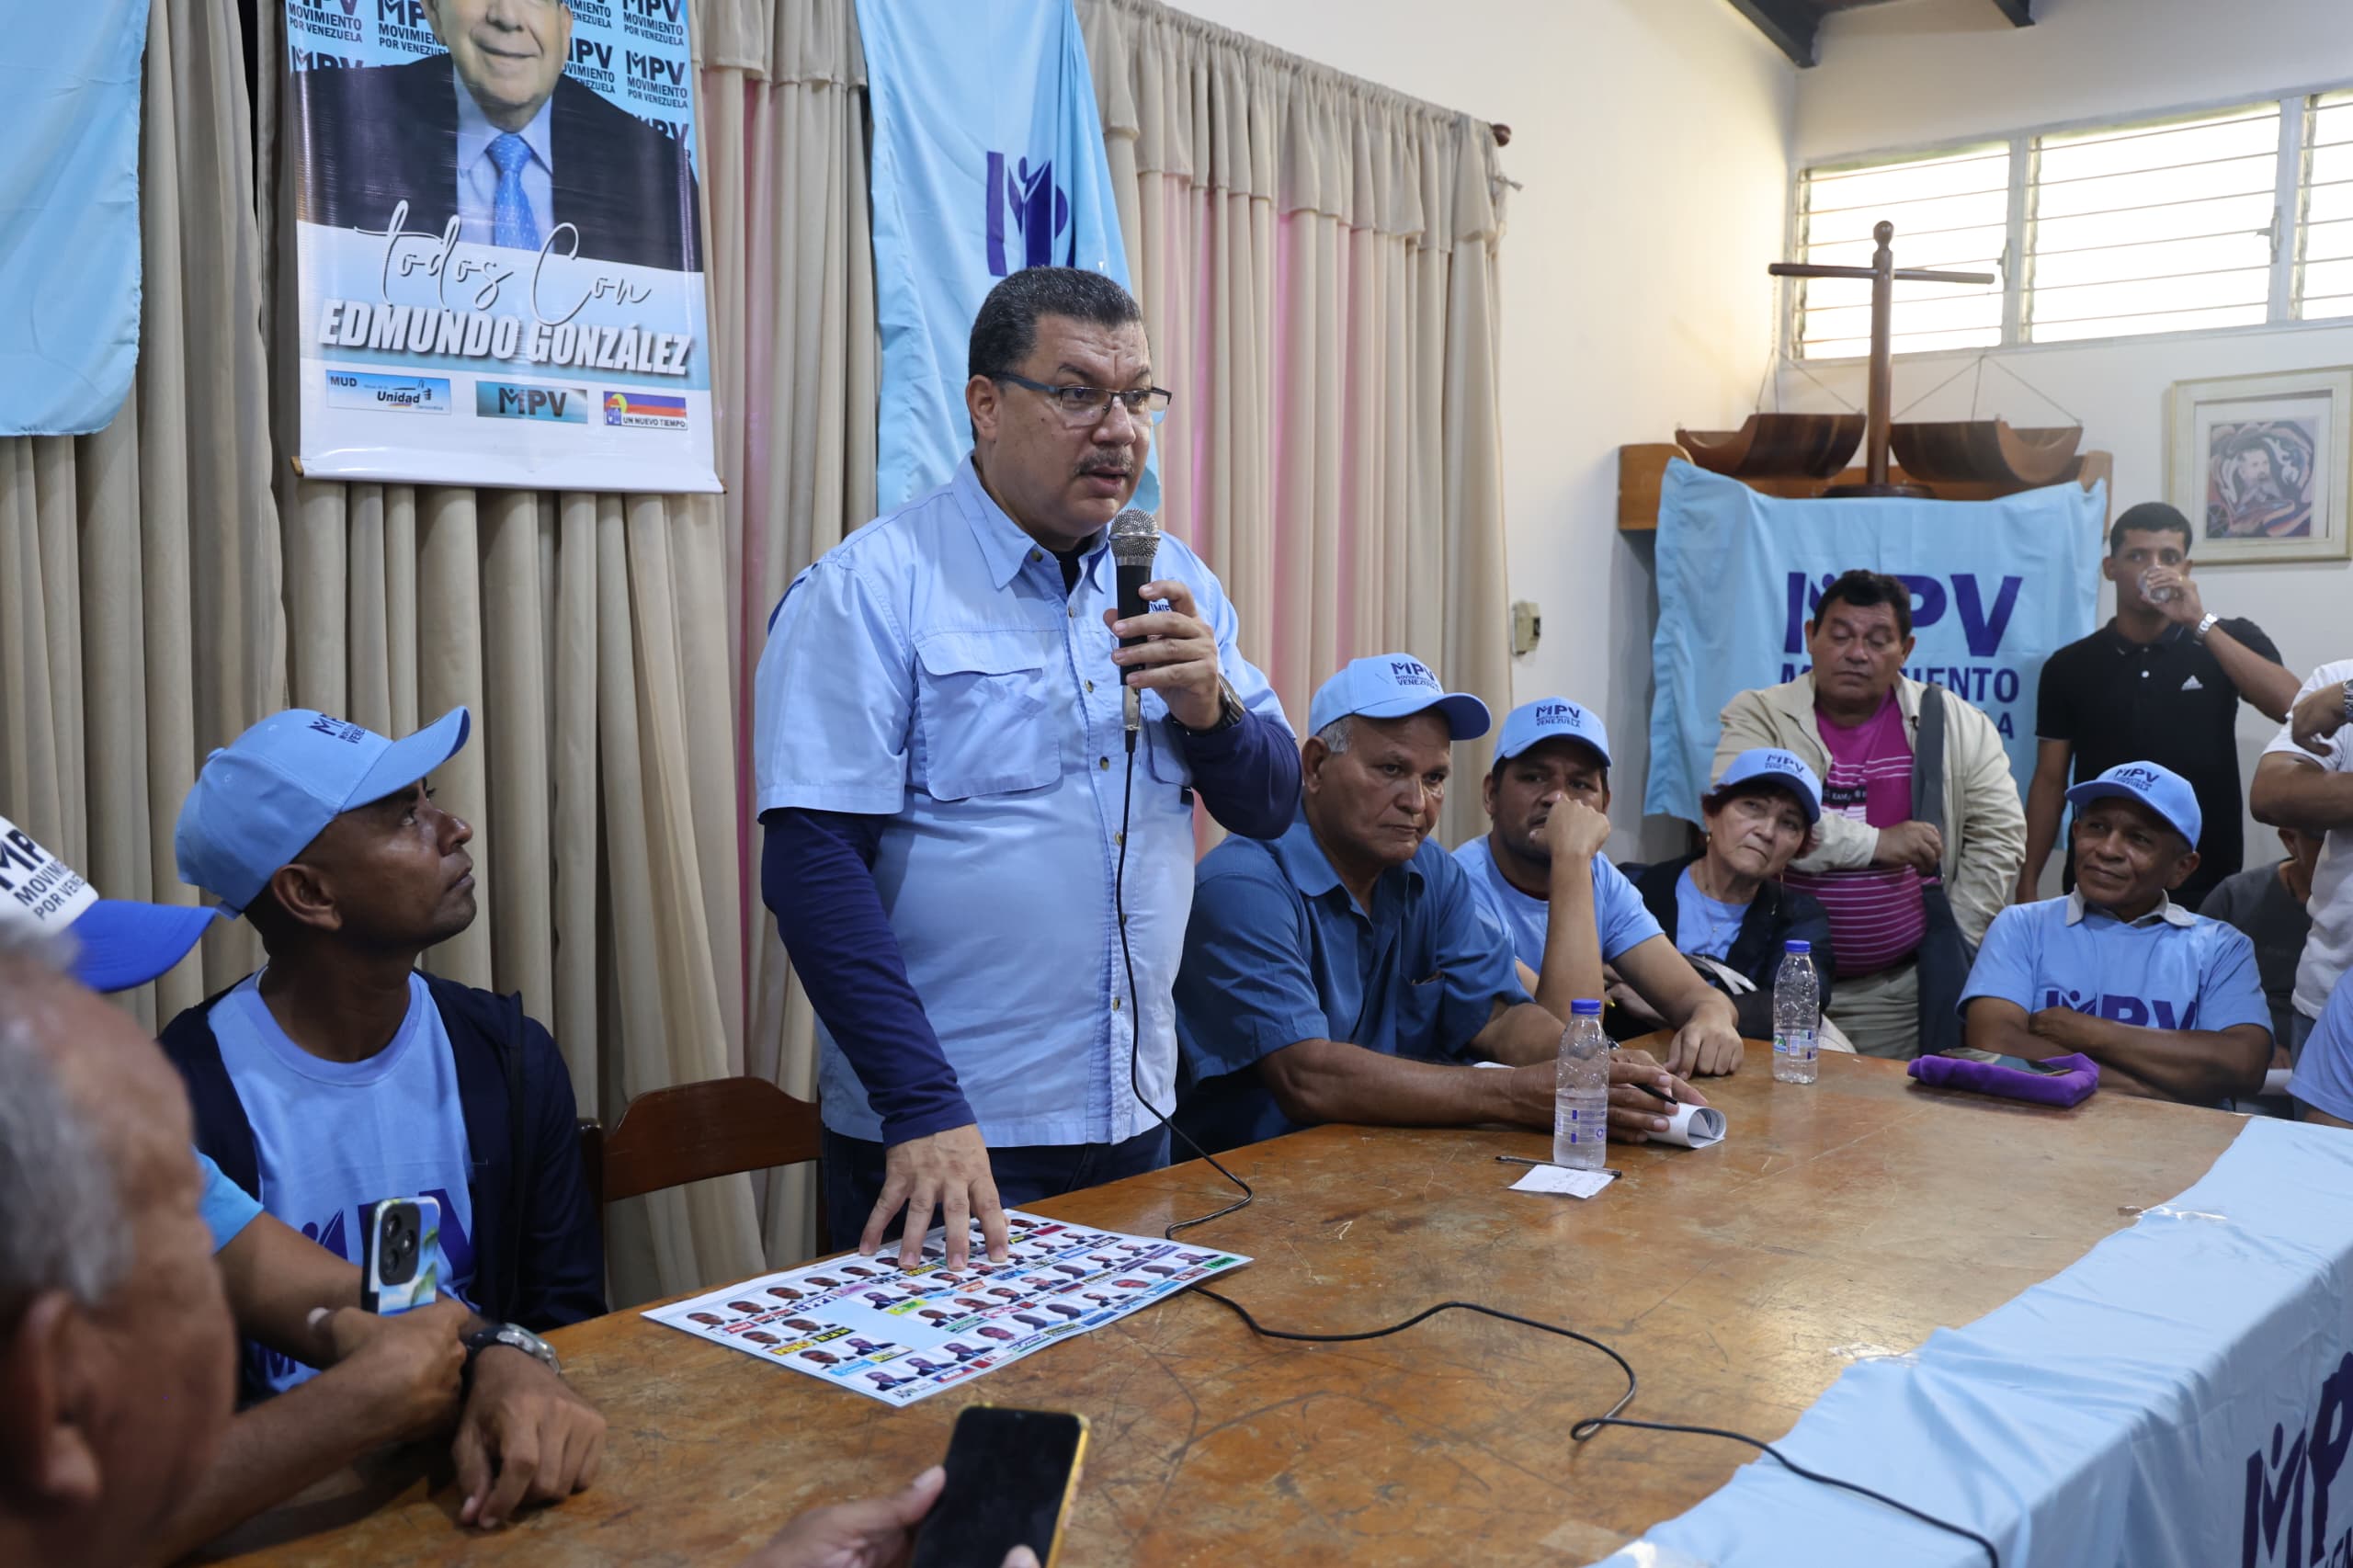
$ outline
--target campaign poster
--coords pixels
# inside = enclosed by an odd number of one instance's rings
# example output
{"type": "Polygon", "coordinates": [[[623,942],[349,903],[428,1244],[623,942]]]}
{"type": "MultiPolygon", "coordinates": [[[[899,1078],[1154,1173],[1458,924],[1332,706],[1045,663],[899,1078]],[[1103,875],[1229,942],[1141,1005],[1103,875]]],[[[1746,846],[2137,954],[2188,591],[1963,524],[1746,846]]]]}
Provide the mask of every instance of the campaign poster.
{"type": "Polygon", "coordinates": [[[299,274],[300,468],[308,477],[594,491],[711,492],[717,489],[687,0],[286,0],[289,62],[288,129],[299,274]]]}

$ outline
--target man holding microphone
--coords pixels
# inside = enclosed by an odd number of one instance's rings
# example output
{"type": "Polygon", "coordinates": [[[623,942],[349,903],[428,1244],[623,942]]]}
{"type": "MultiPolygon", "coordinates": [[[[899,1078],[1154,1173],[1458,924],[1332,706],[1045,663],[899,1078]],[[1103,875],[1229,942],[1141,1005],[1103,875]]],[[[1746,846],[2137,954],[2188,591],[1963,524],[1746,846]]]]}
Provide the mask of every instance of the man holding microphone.
{"type": "Polygon", "coordinates": [[[1108,528],[1134,494],[1167,392],[1154,385],[1140,308],[1120,285],[1091,271],[1046,267],[1012,274],[983,301],[971,335],[966,394],[974,449],[947,484],[859,529],[797,577],[776,614],[755,682],[756,802],[765,829],[762,891],[818,1016],[827,1217],[835,1244],[873,1254],[904,1210],[901,1260],[911,1265],[938,1210],[952,1267],[966,1261],[968,1221],[979,1221],[993,1259],[1006,1256],[1004,1208],[1155,1168],[1167,1161],[1167,1133],[1150,1108],[1173,1106],[1176,1051],[1171,991],[1193,889],[1193,794],[1231,832],[1272,838],[1290,825],[1299,790],[1298,748],[1269,685],[1234,646],[1236,618],[1215,576],[1182,542],[1162,536],[1139,615],[1120,615],[1108,528]],[[1138,733],[1124,730],[1122,680],[1140,693],[1138,733]]]}

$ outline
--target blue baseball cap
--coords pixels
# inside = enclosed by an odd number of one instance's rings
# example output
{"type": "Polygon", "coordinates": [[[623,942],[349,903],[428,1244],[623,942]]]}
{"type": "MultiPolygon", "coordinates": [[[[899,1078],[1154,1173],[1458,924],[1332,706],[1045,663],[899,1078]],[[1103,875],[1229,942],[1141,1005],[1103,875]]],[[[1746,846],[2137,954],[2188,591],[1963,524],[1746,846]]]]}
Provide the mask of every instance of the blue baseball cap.
{"type": "Polygon", "coordinates": [[[461,706],[397,743],[348,722],[309,710],[286,710],[252,726],[227,747],[211,752],[180,811],[174,841],[181,880],[218,896],[229,915],[241,914],[278,869],[294,860],[336,815],[412,787],[461,749],[470,733],[470,712],[461,706]]]}
{"type": "Polygon", "coordinates": [[[2202,814],[2192,787],[2176,772],[2150,762],[2132,762],[2111,767],[2094,779],[2075,785],[2066,791],[2065,800],[2079,807],[2100,798],[2120,797],[2138,801],[2182,835],[2193,848],[2198,845],[2202,826],[2202,814]]]}
{"type": "Polygon", "coordinates": [[[171,969],[188,952],[217,916],[218,911],[206,906],[161,904],[105,899],[78,873],[8,820],[0,817],[0,926],[28,926],[70,937],[74,953],[70,967],[74,978],[96,992],[114,992],[143,984],[171,969]]]}
{"type": "Polygon", "coordinates": [[[1798,797],[1810,826],[1818,823],[1821,815],[1820,787],[1816,775],[1805,762],[1791,753],[1779,748],[1753,748],[1736,755],[1715,783],[1715,792],[1756,780],[1768,780],[1781,785],[1798,797]]]}
{"type": "Polygon", "coordinates": [[[1546,698],[1517,707],[1507,714],[1501,726],[1495,755],[1496,762],[1511,758],[1547,740],[1562,739],[1578,741],[1597,753],[1606,767],[1611,760],[1607,730],[1598,714],[1578,703],[1559,698],[1546,698]]]}
{"type": "Polygon", "coordinates": [[[1378,719],[1402,718],[1436,706],[1447,721],[1451,740],[1461,741],[1483,736],[1492,725],[1486,704],[1473,695],[1446,692],[1433,672],[1420,660],[1403,653],[1373,655],[1352,660],[1316,690],[1310,706],[1310,733],[1318,732],[1339,718],[1357,715],[1378,719]]]}

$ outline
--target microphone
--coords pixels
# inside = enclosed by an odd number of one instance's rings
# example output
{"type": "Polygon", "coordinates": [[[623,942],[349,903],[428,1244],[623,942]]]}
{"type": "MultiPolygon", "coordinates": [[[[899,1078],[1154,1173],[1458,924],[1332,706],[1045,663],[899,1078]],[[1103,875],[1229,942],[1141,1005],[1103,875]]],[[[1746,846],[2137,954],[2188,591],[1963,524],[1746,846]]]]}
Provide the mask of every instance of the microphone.
{"type": "MultiPolygon", "coordinates": [[[[1109,525],[1108,539],[1115,561],[1118,619],[1134,619],[1148,612],[1142,591],[1151,579],[1160,532],[1151,513],[1132,506],[1120,512],[1109,525]]],[[[1122,670],[1124,728],[1131,749],[1140,728],[1140,693],[1127,679],[1127,670],[1122,670]]],[[[1120,638],[1120,647],[1133,646],[1147,641],[1142,635],[1120,638]]]]}

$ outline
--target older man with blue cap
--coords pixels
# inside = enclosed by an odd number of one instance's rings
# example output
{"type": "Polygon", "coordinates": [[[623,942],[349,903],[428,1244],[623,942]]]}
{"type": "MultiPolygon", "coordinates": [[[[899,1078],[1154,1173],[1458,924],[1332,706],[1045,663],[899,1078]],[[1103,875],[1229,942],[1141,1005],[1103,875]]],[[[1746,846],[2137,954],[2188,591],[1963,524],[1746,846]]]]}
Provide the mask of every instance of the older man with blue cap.
{"type": "Polygon", "coordinates": [[[1600,715],[1581,704],[1553,696],[1521,705],[1506,716],[1482,793],[1492,829],[1454,851],[1489,916],[1505,935],[1523,968],[1522,980],[1547,1008],[1564,1013],[1570,1001],[1607,986],[1612,1031],[1623,1037],[1663,1027],[1676,1030],[1666,1065],[1675,1072],[1724,1074],[1736,1071],[1745,1052],[1733,1006],[1679,955],[1633,886],[1601,852],[1609,834],[1609,741],[1600,715]]]}
{"type": "Polygon", "coordinates": [[[1983,943],[1962,995],[1966,1042],[1971,1051],[2037,1061],[2079,1053],[2098,1062],[2103,1087],[2208,1106],[2259,1091],[2271,1054],[2270,1021],[2251,940],[2231,926],[2193,914],[2169,898],[2196,870],[2201,814],[2193,786],[2164,766],[2137,761],[2120,765],[2066,791],[2077,812],[2072,829],[2075,890],[2065,897],[2010,907],[1996,916],[1983,943]]]}
{"type": "MultiPolygon", "coordinates": [[[[1302,760],[1302,799],[1297,821],[1277,840],[1228,839],[1200,863],[1176,990],[1181,1081],[1177,1130],[1210,1153],[1329,1121],[1440,1126],[1501,1123],[1551,1127],[1560,1021],[1528,997],[1508,945],[1482,911],[1469,874],[1430,837],[1450,774],[1450,744],[1485,733],[1491,718],[1477,697],[1447,691],[1426,663],[1395,653],[1354,660],[1314,694],[1302,760]],[[1510,1066],[1511,1072],[1472,1071],[1481,1061],[1510,1066]]],[[[1637,1083],[1685,1100],[1698,1097],[1654,1062],[1613,1063],[1612,1134],[1640,1137],[1666,1124],[1637,1083]]]]}
{"type": "MultiPolygon", "coordinates": [[[[399,742],[318,711],[292,709],[260,722],[208,760],[182,808],[175,839],[181,876],[251,922],[267,952],[267,967],[174,1019],[159,1040],[189,1090],[199,1149],[269,1214],[347,1262],[357,1262],[370,1206],[388,1198],[431,1198],[438,1206],[438,1271],[448,1290],[486,1319],[462,1343],[477,1385],[529,1381],[532,1397],[506,1404],[496,1424],[461,1426],[458,1453],[468,1518],[504,1517],[526,1496],[548,1501],[586,1483],[601,1445],[602,1423],[552,1376],[556,1359],[537,1333],[603,1312],[601,1232],[581,1164],[570,1074],[546,1029],[525,1015],[519,1002],[416,971],[423,951],[466,930],[476,915],[470,825],[436,804],[426,778],[466,744],[471,718],[462,707],[399,742]]],[[[314,1376],[313,1367],[260,1341],[245,1346],[244,1377],[251,1396],[291,1390],[314,1376]]]]}

